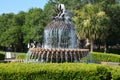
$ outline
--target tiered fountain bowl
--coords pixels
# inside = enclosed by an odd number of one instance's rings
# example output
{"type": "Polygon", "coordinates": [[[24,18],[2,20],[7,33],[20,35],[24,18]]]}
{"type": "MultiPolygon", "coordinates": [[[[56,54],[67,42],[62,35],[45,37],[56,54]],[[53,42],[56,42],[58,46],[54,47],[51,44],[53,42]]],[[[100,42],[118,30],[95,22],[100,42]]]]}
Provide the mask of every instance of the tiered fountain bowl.
{"type": "Polygon", "coordinates": [[[30,51],[31,52],[30,56],[29,56],[32,61],[47,62],[59,62],[57,63],[66,62],[80,62],[81,58],[85,57],[89,52],[89,49],[52,49],[38,48],[30,48],[29,52],[30,51]]]}
{"type": "MultiPolygon", "coordinates": [[[[87,49],[79,49],[78,46],[76,32],[74,25],[67,15],[67,12],[66,14],[65,12],[63,17],[59,17],[59,14],[63,15],[60,13],[62,12],[58,12],[58,15],[49,23],[48,24],[45,28],[44,31],[44,38],[43,43],[41,48],[30,48],[28,54],[28,58],[26,59],[30,61],[32,60],[42,62],[79,62],[81,58],[85,57],[88,53],[89,55],[89,50],[87,49]]],[[[63,9],[65,9],[64,5],[62,4],[63,9]]],[[[60,8],[57,9],[59,10],[62,8],[58,9],[60,8]]]]}

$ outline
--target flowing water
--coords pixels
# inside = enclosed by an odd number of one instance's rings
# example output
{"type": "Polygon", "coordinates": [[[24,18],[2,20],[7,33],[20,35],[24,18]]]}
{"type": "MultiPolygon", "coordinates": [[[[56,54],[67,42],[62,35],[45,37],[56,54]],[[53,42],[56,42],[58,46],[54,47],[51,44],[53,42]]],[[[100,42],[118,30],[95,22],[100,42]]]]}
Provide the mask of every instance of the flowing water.
{"type": "Polygon", "coordinates": [[[69,16],[66,16],[67,13],[66,12],[64,17],[60,18],[58,16],[49,23],[48,24],[44,29],[44,37],[43,41],[42,45],[43,44],[41,48],[32,48],[28,51],[27,55],[27,59],[25,60],[29,61],[34,60],[34,61],[45,62],[80,62],[80,59],[85,56],[89,53],[89,50],[87,49],[82,50],[78,49],[76,31],[74,25],[70,19],[69,20],[69,16]]]}

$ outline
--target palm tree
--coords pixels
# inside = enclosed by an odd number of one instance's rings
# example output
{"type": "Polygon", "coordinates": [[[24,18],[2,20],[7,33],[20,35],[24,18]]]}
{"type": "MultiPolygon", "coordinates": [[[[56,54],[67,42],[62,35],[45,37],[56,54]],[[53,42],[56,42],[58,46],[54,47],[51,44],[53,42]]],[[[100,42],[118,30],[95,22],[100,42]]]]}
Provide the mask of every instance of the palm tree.
{"type": "Polygon", "coordinates": [[[90,41],[91,47],[91,51],[92,53],[93,49],[94,40],[101,37],[103,37],[106,35],[102,36],[100,35],[104,34],[105,34],[105,33],[108,29],[106,24],[107,24],[109,19],[106,15],[104,11],[102,11],[98,5],[86,4],[88,5],[84,6],[81,10],[76,10],[74,11],[75,15],[78,15],[75,17],[73,17],[73,19],[75,23],[77,32],[77,36],[80,38],[88,38],[90,41]],[[104,33],[99,33],[102,32],[104,33]]]}

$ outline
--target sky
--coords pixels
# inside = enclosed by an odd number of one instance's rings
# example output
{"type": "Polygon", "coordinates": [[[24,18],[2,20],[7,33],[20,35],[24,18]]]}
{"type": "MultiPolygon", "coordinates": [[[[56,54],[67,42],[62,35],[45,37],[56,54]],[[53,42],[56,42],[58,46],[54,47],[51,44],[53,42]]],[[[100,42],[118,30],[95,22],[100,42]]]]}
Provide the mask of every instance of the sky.
{"type": "Polygon", "coordinates": [[[20,12],[21,11],[27,12],[29,9],[34,8],[39,8],[43,9],[45,4],[49,1],[47,0],[0,0],[0,14],[7,13],[15,13],[16,14],[20,12]]]}

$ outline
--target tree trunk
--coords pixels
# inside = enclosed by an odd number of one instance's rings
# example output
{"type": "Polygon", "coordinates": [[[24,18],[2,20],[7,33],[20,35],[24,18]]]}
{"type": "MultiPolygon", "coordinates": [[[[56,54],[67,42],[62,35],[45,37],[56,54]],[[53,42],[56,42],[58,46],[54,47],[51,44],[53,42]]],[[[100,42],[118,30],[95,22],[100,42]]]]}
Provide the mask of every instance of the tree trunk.
{"type": "Polygon", "coordinates": [[[106,47],[106,43],[105,41],[104,48],[104,53],[106,53],[107,48],[106,47]]]}
{"type": "Polygon", "coordinates": [[[94,44],[92,39],[91,41],[90,45],[91,43],[90,51],[93,52],[93,48],[94,44]]]}

